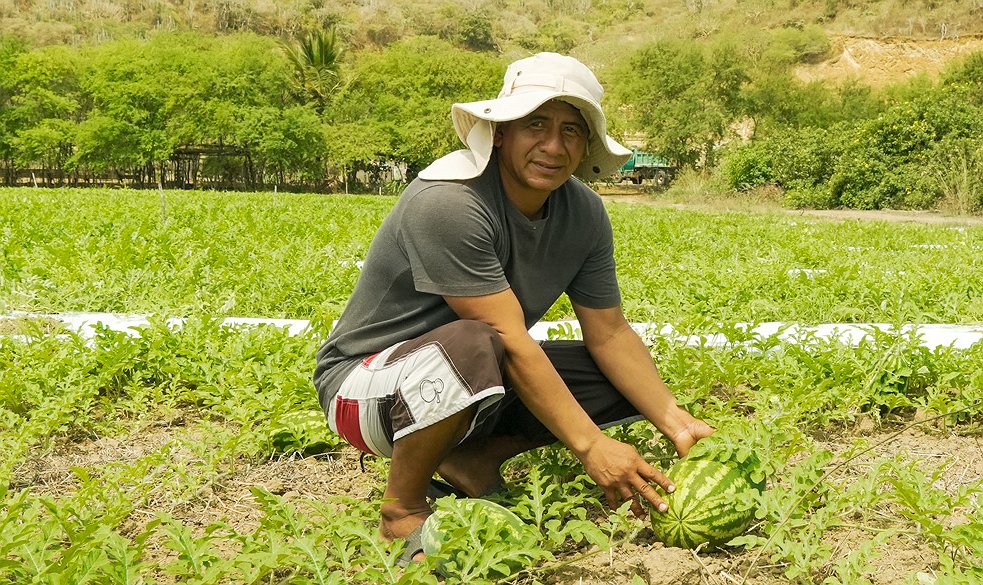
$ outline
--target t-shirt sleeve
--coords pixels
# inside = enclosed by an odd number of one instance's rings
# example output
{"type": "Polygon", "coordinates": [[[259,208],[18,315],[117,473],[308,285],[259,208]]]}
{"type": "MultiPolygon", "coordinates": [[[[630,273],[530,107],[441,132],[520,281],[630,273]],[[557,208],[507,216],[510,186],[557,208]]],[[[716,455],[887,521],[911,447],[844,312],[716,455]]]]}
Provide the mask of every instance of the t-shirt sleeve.
{"type": "Polygon", "coordinates": [[[408,258],[415,288],[421,292],[441,295],[462,296],[478,296],[502,291],[510,287],[496,251],[496,232],[491,216],[475,197],[471,196],[465,186],[442,184],[425,188],[406,203],[403,213],[400,234],[401,244],[408,258]]]}
{"type": "Polygon", "coordinates": [[[612,227],[605,209],[601,205],[594,209],[594,243],[580,269],[565,292],[573,302],[591,308],[608,308],[621,305],[621,296],[617,279],[612,227]]]}

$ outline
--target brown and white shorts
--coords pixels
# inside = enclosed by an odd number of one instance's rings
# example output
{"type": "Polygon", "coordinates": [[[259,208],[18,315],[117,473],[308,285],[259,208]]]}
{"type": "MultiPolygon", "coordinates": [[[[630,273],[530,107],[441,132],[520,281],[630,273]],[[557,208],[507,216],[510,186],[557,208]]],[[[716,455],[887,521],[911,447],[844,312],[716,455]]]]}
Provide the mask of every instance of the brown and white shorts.
{"type": "MultiPolygon", "coordinates": [[[[476,412],[465,437],[506,435],[520,436],[547,444],[556,440],[545,427],[521,402],[503,379],[502,365],[504,350],[497,333],[487,325],[478,321],[460,320],[438,328],[418,338],[396,344],[378,353],[360,359],[336,389],[321,389],[320,395],[333,396],[324,405],[329,427],[351,444],[364,452],[385,456],[391,456],[393,442],[408,434],[476,405],[476,412]]],[[[603,376],[581,342],[575,341],[543,342],[543,349],[582,407],[601,428],[632,422],[644,418],[603,376]]]]}

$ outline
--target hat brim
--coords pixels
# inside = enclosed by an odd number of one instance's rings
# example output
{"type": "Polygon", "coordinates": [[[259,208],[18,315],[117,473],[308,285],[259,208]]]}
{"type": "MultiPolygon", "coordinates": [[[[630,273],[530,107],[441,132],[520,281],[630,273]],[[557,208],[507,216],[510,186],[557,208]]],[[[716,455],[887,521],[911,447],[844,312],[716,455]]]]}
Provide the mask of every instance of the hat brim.
{"type": "MultiPolygon", "coordinates": [[[[631,151],[606,134],[605,118],[598,103],[570,93],[548,89],[528,89],[519,93],[493,99],[453,104],[452,109],[452,119],[456,133],[463,143],[474,152],[476,161],[487,161],[490,156],[490,150],[484,127],[479,121],[498,123],[517,120],[531,113],[548,101],[558,99],[571,104],[579,110],[590,128],[587,155],[573,174],[582,180],[593,181],[609,176],[624,164],[633,155],[631,151]],[[475,140],[478,136],[472,134],[474,130],[480,130],[481,139],[475,140]]],[[[483,169],[461,169],[462,179],[477,176],[483,169]]],[[[453,157],[458,163],[464,163],[464,158],[460,155],[453,157]]],[[[450,170],[447,160],[440,165],[443,170],[450,170]]]]}

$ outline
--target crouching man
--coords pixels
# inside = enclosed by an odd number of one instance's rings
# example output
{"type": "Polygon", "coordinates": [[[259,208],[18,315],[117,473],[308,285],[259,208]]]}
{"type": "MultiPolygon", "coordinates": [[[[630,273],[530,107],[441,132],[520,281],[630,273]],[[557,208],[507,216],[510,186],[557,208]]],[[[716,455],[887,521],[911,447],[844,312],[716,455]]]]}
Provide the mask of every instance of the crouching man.
{"type": "Polygon", "coordinates": [[[624,318],[615,267],[612,228],[600,197],[582,182],[604,177],[619,168],[632,153],[606,135],[606,121],[600,105],[603,90],[590,70],[574,58],[543,52],[510,65],[498,98],[452,105],[452,120],[465,148],[436,160],[407,187],[373,239],[349,303],[317,356],[315,383],[330,428],[362,451],[392,458],[379,527],[385,539],[407,539],[403,562],[422,559],[419,530],[432,511],[426,498],[434,472],[468,495],[478,497],[502,487],[501,464],[517,454],[559,440],[575,454],[613,507],[631,499],[635,514],[643,514],[639,496],[661,510],[666,509],[653,484],[672,490],[669,480],[630,446],[608,437],[601,429],[644,419],[655,425],[682,455],[713,429],[681,408],[661,378],[646,347],[624,318]],[[583,331],[583,341],[537,342],[527,332],[564,292],[569,298],[583,331]]]}

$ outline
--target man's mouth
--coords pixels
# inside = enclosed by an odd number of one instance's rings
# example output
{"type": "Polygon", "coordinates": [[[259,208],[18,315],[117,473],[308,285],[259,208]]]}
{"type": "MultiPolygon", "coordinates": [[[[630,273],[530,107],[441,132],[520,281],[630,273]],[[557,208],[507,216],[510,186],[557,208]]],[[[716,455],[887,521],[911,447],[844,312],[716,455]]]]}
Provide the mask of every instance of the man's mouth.
{"type": "Polygon", "coordinates": [[[539,161],[533,161],[533,164],[542,172],[549,174],[553,174],[563,170],[566,166],[564,165],[539,161]]]}

